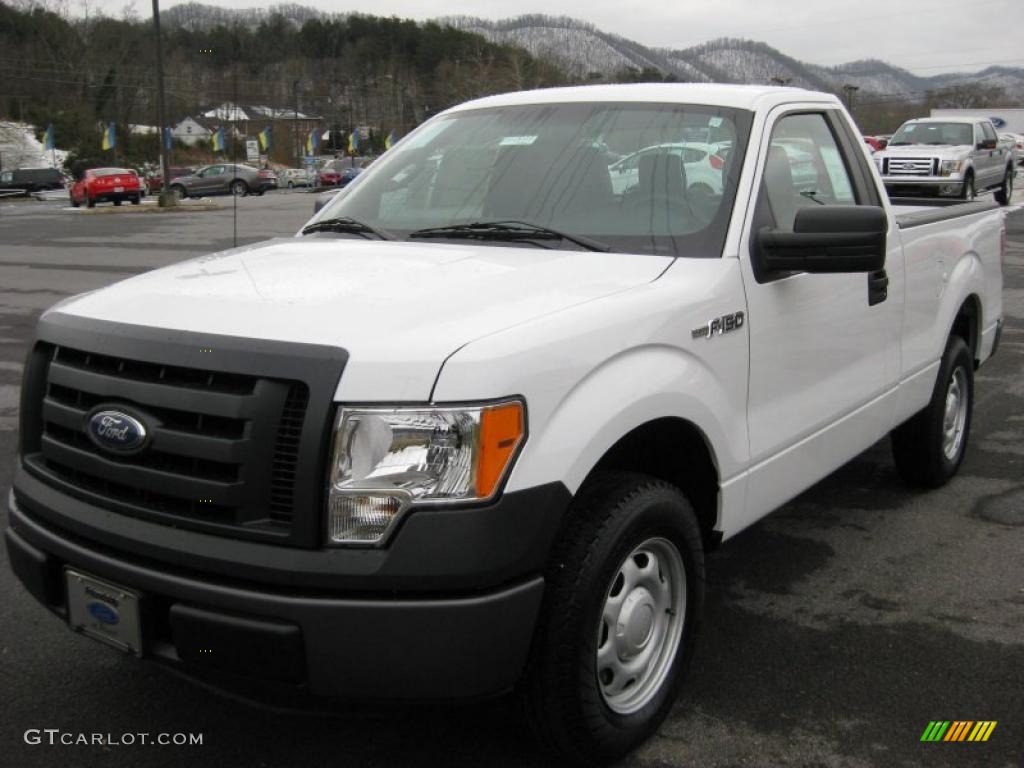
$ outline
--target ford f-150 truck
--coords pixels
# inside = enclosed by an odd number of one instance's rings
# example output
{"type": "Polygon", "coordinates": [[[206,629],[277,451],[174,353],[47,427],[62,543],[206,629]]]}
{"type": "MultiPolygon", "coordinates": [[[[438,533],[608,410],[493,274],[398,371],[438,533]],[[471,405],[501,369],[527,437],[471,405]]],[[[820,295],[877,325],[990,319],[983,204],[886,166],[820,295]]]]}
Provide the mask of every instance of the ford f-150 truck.
{"type": "Polygon", "coordinates": [[[540,736],[569,761],[593,765],[627,752],[652,732],[671,707],[695,645],[704,594],[704,554],[890,434],[898,471],[914,486],[937,487],[953,477],[967,450],[976,368],[995,352],[1001,327],[1003,214],[986,202],[896,213],[857,131],[835,96],[787,88],[672,84],[554,89],[484,98],[443,112],[402,140],[294,236],[187,261],[64,301],[42,316],[26,363],[20,411],[20,447],[5,533],[12,567],[29,592],[78,632],[230,687],[248,679],[318,695],[377,699],[492,696],[517,689],[540,736]],[[696,192],[678,147],[715,145],[719,183],[696,192]],[[629,183],[613,186],[609,169],[629,154],[641,158],[629,183]]]}
{"type": "Polygon", "coordinates": [[[891,196],[951,196],[970,201],[974,199],[979,191],[995,190],[994,197],[1001,205],[1008,205],[1012,196],[1015,171],[1015,158],[1012,143],[1000,141],[993,125],[989,119],[940,117],[909,120],[898,129],[885,149],[876,153],[873,159],[891,196]]]}

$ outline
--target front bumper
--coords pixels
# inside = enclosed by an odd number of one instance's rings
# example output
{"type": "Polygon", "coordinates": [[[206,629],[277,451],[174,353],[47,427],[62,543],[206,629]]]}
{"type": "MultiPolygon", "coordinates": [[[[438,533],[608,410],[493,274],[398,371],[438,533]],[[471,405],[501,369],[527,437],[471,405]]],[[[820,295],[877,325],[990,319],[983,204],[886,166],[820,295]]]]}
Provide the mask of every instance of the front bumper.
{"type": "Polygon", "coordinates": [[[898,197],[959,196],[963,193],[964,178],[937,177],[884,176],[883,180],[887,193],[891,196],[898,197]]]}
{"type": "Polygon", "coordinates": [[[301,550],[216,537],[116,515],[57,492],[19,468],[8,503],[10,526],[5,533],[11,566],[28,591],[57,616],[67,615],[63,568],[68,567],[140,591],[143,628],[143,655],[229,688],[269,682],[321,696],[361,699],[465,698],[499,694],[516,684],[525,663],[543,591],[541,568],[569,494],[560,484],[507,495],[492,507],[412,513],[388,550],[301,550]]]}

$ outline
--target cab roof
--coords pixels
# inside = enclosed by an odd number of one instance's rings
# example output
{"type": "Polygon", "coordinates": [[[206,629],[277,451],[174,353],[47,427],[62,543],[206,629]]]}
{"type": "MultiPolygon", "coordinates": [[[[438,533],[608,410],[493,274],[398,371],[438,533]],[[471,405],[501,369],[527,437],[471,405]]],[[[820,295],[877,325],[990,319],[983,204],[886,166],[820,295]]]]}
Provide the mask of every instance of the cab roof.
{"type": "Polygon", "coordinates": [[[644,83],[638,84],[577,86],[516,92],[485,97],[456,106],[445,112],[450,113],[482,108],[531,104],[579,102],[647,102],[697,104],[749,110],[767,109],[780,104],[796,102],[818,102],[833,105],[840,105],[839,98],[831,94],[787,87],[746,85],[682,83],[644,83]]]}

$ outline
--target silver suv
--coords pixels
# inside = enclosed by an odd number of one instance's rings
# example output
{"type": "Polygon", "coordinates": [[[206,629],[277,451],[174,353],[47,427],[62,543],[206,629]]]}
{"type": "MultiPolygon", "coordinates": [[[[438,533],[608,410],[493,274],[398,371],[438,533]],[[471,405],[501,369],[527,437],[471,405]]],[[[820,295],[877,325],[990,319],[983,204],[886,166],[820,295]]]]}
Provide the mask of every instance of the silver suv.
{"type": "Polygon", "coordinates": [[[979,192],[993,189],[998,202],[1006,206],[1011,197],[1014,174],[1013,150],[999,141],[993,124],[988,119],[943,117],[915,119],[904,123],[892,137],[886,148],[873,155],[888,192],[892,197],[923,196],[950,196],[972,201],[979,192]]]}

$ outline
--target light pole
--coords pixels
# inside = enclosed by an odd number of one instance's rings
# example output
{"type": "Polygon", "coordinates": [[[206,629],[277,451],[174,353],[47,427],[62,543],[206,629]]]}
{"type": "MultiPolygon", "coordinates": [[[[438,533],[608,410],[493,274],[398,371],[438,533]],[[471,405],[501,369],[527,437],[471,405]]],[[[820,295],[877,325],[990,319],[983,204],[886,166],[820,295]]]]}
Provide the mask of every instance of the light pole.
{"type": "Polygon", "coordinates": [[[162,52],[159,12],[159,0],[152,0],[153,17],[156,42],[157,106],[158,133],[160,150],[162,181],[159,205],[163,208],[174,204],[176,200],[170,193],[169,186],[170,182],[169,161],[166,145],[165,130],[165,115],[164,86],[162,52]]]}
{"type": "Polygon", "coordinates": [[[300,147],[298,121],[298,86],[301,80],[295,79],[292,84],[293,96],[294,117],[293,128],[293,139],[296,161],[296,167],[302,166],[302,159],[300,153],[300,147]]]}
{"type": "Polygon", "coordinates": [[[847,108],[851,115],[853,117],[854,109],[854,96],[860,89],[860,87],[852,84],[843,84],[842,88],[847,108]]]}

